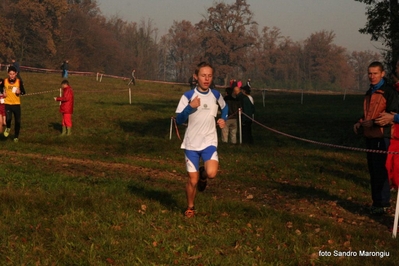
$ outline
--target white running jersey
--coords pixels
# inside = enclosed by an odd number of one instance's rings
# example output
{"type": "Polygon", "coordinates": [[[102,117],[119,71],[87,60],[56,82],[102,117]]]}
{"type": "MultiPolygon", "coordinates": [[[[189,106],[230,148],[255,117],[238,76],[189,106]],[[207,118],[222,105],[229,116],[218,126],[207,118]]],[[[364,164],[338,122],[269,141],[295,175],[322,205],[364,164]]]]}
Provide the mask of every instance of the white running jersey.
{"type": "Polygon", "coordinates": [[[218,91],[210,89],[206,93],[199,92],[197,88],[193,89],[183,94],[177,107],[176,113],[182,113],[183,111],[195,97],[199,96],[201,106],[191,112],[188,117],[188,126],[185,133],[184,139],[181,146],[182,149],[197,151],[201,151],[210,146],[217,146],[218,143],[215,119],[217,115],[218,107],[222,109],[226,106],[224,99],[218,91]]]}

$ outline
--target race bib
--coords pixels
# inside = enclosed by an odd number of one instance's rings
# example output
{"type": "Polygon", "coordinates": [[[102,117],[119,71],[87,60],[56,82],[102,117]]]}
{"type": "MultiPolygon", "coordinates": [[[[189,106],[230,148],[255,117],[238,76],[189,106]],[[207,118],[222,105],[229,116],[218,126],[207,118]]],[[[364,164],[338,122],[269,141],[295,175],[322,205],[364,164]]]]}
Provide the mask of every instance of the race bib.
{"type": "Polygon", "coordinates": [[[12,90],[13,93],[16,93],[18,89],[18,87],[13,87],[12,90]]]}

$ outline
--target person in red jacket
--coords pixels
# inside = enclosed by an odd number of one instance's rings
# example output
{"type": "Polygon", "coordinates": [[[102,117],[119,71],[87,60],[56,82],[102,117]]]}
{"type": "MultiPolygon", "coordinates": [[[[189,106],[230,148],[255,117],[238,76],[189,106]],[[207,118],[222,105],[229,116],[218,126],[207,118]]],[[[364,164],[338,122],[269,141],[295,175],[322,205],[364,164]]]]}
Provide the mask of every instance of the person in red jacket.
{"type": "Polygon", "coordinates": [[[73,91],[69,84],[68,80],[64,80],[60,83],[63,91],[61,97],[54,97],[55,102],[56,101],[60,101],[61,102],[60,107],[60,113],[62,113],[62,134],[60,135],[71,135],[72,119],[73,110],[74,102],[74,96],[73,91]]]}

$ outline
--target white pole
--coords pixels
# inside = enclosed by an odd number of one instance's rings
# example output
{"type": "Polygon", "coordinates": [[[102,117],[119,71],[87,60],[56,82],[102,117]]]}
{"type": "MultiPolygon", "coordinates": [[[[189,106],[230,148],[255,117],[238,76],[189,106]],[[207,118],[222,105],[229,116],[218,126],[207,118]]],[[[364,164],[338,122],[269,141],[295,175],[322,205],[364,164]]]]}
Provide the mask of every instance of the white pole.
{"type": "Polygon", "coordinates": [[[170,138],[169,138],[171,141],[172,137],[173,123],[173,117],[171,118],[170,129],[170,138]]]}
{"type": "Polygon", "coordinates": [[[98,81],[99,77],[99,73],[97,71],[96,77],[96,81],[98,81]]]}
{"type": "Polygon", "coordinates": [[[241,118],[242,110],[240,107],[238,110],[239,114],[238,112],[239,116],[239,141],[241,145],[242,143],[242,120],[241,118]]]}
{"type": "Polygon", "coordinates": [[[398,226],[399,210],[399,203],[398,205],[399,199],[399,189],[397,192],[397,199],[395,215],[394,221],[394,225],[392,235],[393,238],[396,238],[398,226]]]}
{"type": "Polygon", "coordinates": [[[130,86],[129,89],[129,103],[132,104],[131,90],[130,86]]]}
{"type": "Polygon", "coordinates": [[[103,74],[101,74],[100,81],[101,82],[102,82],[103,74]]]}

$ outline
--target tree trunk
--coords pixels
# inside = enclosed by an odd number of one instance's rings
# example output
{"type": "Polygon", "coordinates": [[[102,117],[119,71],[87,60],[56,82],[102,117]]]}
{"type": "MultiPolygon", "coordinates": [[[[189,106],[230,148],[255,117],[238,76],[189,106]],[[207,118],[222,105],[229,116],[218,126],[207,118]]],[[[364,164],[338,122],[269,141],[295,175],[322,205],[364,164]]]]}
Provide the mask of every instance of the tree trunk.
{"type": "Polygon", "coordinates": [[[391,26],[390,28],[391,32],[392,50],[391,69],[395,71],[397,61],[399,60],[399,5],[398,0],[390,0],[390,6],[391,26]]]}

